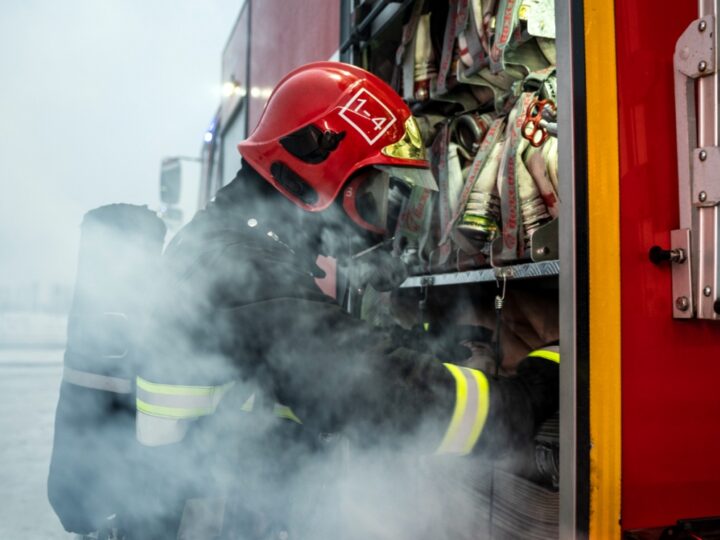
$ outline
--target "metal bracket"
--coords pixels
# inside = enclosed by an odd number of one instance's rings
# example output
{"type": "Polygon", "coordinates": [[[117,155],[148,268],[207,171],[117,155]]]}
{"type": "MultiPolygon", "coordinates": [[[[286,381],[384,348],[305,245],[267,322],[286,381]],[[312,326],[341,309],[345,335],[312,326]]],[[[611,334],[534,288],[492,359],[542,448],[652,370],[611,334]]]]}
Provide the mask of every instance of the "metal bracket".
{"type": "Polygon", "coordinates": [[[674,60],[675,66],[682,74],[689,78],[696,78],[714,73],[716,68],[715,50],[714,48],[715,16],[708,15],[692,22],[677,41],[674,60]]]}
{"type": "Polygon", "coordinates": [[[693,231],[693,241],[697,250],[696,260],[697,272],[697,279],[694,284],[697,317],[701,319],[719,319],[720,303],[718,303],[720,287],[720,268],[718,258],[720,254],[720,206],[697,208],[698,219],[697,232],[693,231]]]}
{"type": "Polygon", "coordinates": [[[468,285],[495,281],[504,277],[508,279],[529,279],[542,278],[559,275],[559,262],[555,260],[532,263],[518,264],[504,267],[492,267],[458,272],[408,277],[399,287],[409,288],[468,285]]]}
{"type": "Polygon", "coordinates": [[[720,147],[696,148],[692,154],[692,174],[693,196],[693,205],[697,207],[711,207],[720,203],[720,147]]]}
{"type": "Polygon", "coordinates": [[[692,318],[694,315],[694,307],[692,281],[692,265],[690,233],[689,229],[671,230],[671,249],[683,250],[685,254],[684,260],[680,260],[672,262],[672,277],[673,317],[684,319],[692,318]]]}
{"type": "Polygon", "coordinates": [[[720,284],[720,193],[720,147],[717,139],[718,107],[715,91],[719,85],[716,61],[717,22],[714,14],[709,14],[694,21],[688,26],[677,42],[674,57],[675,106],[678,160],[678,185],[680,220],[680,228],[671,232],[671,249],[684,251],[687,260],[672,262],[673,316],[679,318],[719,319],[714,307],[719,307],[717,292],[720,284]]]}
{"type": "Polygon", "coordinates": [[[511,265],[506,267],[494,267],[494,271],[496,279],[511,279],[515,276],[514,269],[511,265]]]}
{"type": "Polygon", "coordinates": [[[533,261],[536,262],[559,259],[558,240],[559,231],[558,222],[558,218],[553,220],[539,227],[532,235],[530,239],[530,254],[533,261]]]}

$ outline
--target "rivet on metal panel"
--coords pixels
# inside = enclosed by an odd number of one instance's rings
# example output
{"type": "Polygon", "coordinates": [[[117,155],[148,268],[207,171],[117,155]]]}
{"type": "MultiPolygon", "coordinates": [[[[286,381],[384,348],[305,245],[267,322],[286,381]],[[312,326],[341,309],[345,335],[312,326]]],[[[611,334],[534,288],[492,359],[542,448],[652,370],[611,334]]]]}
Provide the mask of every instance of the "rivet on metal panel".
{"type": "Polygon", "coordinates": [[[707,199],[707,194],[705,191],[701,191],[703,192],[700,192],[698,198],[700,202],[705,202],[707,199]]]}
{"type": "Polygon", "coordinates": [[[707,158],[707,151],[703,150],[701,150],[699,154],[699,157],[700,161],[705,161],[707,158]]]}
{"type": "Polygon", "coordinates": [[[707,26],[707,24],[705,20],[701,20],[699,24],[698,25],[698,29],[700,32],[704,32],[706,30],[707,26]]]}
{"type": "Polygon", "coordinates": [[[700,61],[698,65],[698,71],[701,72],[705,72],[707,68],[707,62],[705,61],[700,61]]]}
{"type": "Polygon", "coordinates": [[[676,308],[679,310],[684,312],[688,310],[690,305],[689,300],[687,297],[683,296],[682,297],[678,297],[676,300],[676,308]]]}
{"type": "Polygon", "coordinates": [[[705,297],[707,297],[711,296],[712,292],[712,288],[710,286],[706,286],[705,288],[704,286],[703,293],[705,297]]]}

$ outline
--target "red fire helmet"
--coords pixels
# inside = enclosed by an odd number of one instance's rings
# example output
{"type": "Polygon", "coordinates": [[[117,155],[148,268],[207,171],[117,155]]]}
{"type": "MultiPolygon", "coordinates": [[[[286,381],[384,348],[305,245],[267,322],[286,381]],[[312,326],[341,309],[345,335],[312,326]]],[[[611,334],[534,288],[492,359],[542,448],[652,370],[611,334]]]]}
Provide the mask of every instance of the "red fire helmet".
{"type": "Polygon", "coordinates": [[[429,169],[419,129],[408,107],[391,87],[376,76],[356,66],[337,62],[318,62],[305,65],[291,72],[280,81],[272,92],[257,126],[248,139],[237,146],[245,160],[279,191],[301,208],[310,211],[321,211],[330,205],[353,174],[360,169],[373,166],[407,167],[429,169]]]}

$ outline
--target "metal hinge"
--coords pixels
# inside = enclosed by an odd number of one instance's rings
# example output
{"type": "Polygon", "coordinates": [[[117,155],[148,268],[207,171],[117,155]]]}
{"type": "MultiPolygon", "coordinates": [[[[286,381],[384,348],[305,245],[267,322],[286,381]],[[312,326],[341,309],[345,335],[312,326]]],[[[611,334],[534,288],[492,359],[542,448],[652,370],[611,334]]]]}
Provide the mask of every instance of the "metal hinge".
{"type": "Polygon", "coordinates": [[[671,232],[670,262],[672,266],[673,317],[685,319],[691,318],[714,319],[720,318],[715,308],[720,306],[717,300],[720,267],[718,263],[720,235],[720,180],[720,149],[717,138],[718,114],[717,100],[714,96],[718,83],[716,60],[716,18],[713,13],[692,22],[677,41],[674,58],[675,103],[677,133],[680,228],[671,232]]]}

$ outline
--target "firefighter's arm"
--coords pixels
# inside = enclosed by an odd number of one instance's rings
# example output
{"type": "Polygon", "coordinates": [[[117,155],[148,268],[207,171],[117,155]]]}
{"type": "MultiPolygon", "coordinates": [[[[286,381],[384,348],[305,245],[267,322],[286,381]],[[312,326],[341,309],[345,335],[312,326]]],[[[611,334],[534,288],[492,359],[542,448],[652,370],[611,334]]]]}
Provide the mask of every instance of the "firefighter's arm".
{"type": "Polygon", "coordinates": [[[436,451],[441,454],[465,455],[474,452],[484,452],[493,457],[528,443],[541,423],[557,411],[559,396],[559,354],[556,347],[546,347],[532,352],[520,362],[516,376],[496,378],[490,376],[481,370],[445,363],[444,367],[451,373],[454,380],[454,407],[442,441],[436,451]]]}
{"type": "MultiPolygon", "coordinates": [[[[252,309],[243,308],[244,316],[236,321],[246,342],[266,341],[262,346],[262,356],[247,354],[249,342],[235,348],[244,353],[237,360],[249,367],[252,362],[262,359],[262,371],[273,378],[277,400],[291,408],[307,429],[323,432],[351,432],[366,444],[430,432],[438,439],[419,451],[455,454],[483,451],[493,454],[529,440],[534,433],[535,427],[557,408],[557,362],[532,356],[516,377],[496,379],[480,370],[441,361],[429,351],[398,347],[393,336],[350,317],[333,305],[290,299],[263,302],[252,309]]],[[[430,442],[431,437],[423,437],[423,442],[430,442]]]]}

